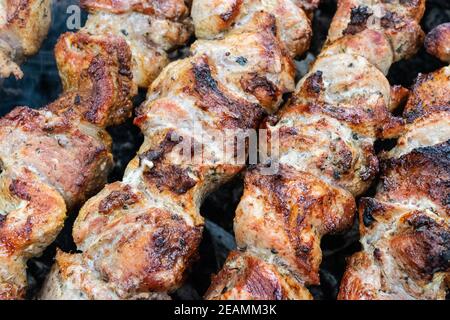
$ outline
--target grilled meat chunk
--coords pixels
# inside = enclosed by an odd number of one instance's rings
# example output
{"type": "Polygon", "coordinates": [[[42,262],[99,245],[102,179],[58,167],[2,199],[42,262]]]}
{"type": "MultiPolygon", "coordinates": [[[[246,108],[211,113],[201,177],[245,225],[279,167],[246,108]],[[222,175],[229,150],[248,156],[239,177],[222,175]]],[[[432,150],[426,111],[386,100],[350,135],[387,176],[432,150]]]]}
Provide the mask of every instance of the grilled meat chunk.
{"type": "Polygon", "coordinates": [[[218,38],[222,37],[232,29],[243,29],[249,31],[251,30],[258,31],[259,15],[260,12],[268,12],[276,16],[284,17],[281,19],[276,19],[274,26],[282,42],[292,57],[303,54],[308,49],[312,34],[308,13],[311,14],[318,4],[318,1],[309,5],[306,13],[299,2],[290,0],[274,0],[270,1],[254,0],[226,0],[216,1],[202,0],[193,2],[192,16],[196,27],[195,32],[197,37],[209,39],[218,38]]]}
{"type": "Polygon", "coordinates": [[[431,32],[427,34],[425,41],[425,46],[427,51],[441,60],[450,63],[450,44],[449,46],[450,38],[450,23],[444,23],[434,28],[431,32]]]}
{"type": "Polygon", "coordinates": [[[19,66],[26,57],[33,55],[38,51],[42,43],[48,32],[51,21],[51,12],[52,0],[2,0],[0,3],[0,78],[6,78],[13,74],[18,80],[24,76],[19,66]]]}
{"type": "Polygon", "coordinates": [[[90,14],[82,32],[106,36],[120,36],[126,41],[132,52],[132,67],[134,79],[139,87],[147,88],[170,61],[167,52],[186,43],[192,34],[192,25],[189,15],[189,4],[182,0],[171,0],[167,1],[155,0],[134,1],[88,0],[82,0],[81,4],[90,14]]]}

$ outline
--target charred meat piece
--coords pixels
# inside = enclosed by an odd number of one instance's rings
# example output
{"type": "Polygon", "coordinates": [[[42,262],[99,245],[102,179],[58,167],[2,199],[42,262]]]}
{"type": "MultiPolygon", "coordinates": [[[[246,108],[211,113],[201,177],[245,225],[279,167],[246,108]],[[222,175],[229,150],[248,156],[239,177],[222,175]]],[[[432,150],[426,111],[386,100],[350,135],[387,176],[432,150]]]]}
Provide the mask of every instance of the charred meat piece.
{"type": "Polygon", "coordinates": [[[36,54],[48,32],[51,21],[51,14],[52,0],[2,0],[0,3],[0,78],[6,78],[13,74],[18,80],[24,76],[19,66],[26,57],[36,54]]]}

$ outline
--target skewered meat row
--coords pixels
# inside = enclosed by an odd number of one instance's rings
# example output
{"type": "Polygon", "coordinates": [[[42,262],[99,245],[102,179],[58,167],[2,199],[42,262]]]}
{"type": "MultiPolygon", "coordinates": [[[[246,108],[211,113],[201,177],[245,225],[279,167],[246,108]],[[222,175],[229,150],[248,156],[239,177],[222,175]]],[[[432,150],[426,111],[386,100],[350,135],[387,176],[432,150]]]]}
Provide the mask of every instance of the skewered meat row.
{"type": "Polygon", "coordinates": [[[64,88],[63,94],[54,102],[43,108],[36,110],[25,107],[18,107],[0,120],[0,299],[10,299],[23,298],[26,290],[26,263],[29,258],[40,255],[47,246],[52,243],[63,226],[67,211],[81,204],[106,184],[108,174],[112,166],[111,139],[105,128],[122,122],[132,114],[132,97],[136,95],[138,85],[145,85],[155,77],[161,65],[167,63],[166,51],[188,40],[191,26],[187,17],[188,8],[182,0],[158,2],[134,1],[132,7],[125,7],[126,1],[81,1],[91,14],[86,27],[76,33],[67,33],[61,36],[55,48],[55,55],[64,88]],[[142,32],[151,32],[153,23],[160,24],[160,40],[137,37],[142,32]],[[111,26],[117,20],[123,21],[120,32],[111,26]],[[151,63],[155,68],[146,71],[146,63],[151,63]],[[128,16],[136,17],[128,22],[128,16]],[[176,33],[173,28],[181,31],[176,33]]]}
{"type": "Polygon", "coordinates": [[[48,32],[51,21],[51,12],[52,0],[0,0],[0,78],[6,78],[13,74],[18,79],[23,77],[23,73],[19,66],[26,57],[33,55],[38,51],[42,43],[48,32]]]}
{"type": "MultiPolygon", "coordinates": [[[[361,242],[363,249],[349,259],[347,269],[342,281],[339,295],[339,299],[445,299],[447,289],[450,283],[450,143],[450,67],[447,66],[430,74],[419,75],[413,87],[404,111],[405,127],[396,147],[385,155],[382,164],[382,175],[375,198],[362,198],[359,209],[361,242]]],[[[450,64],[450,22],[437,27],[428,34],[424,45],[429,52],[450,64]]]]}
{"type": "MultiPolygon", "coordinates": [[[[291,57],[302,52],[304,48],[291,44],[291,35],[296,35],[298,43],[308,43],[311,35],[308,17],[290,0],[268,1],[224,1],[194,0],[192,7],[192,16],[198,37],[207,37],[192,44],[190,57],[171,63],[153,83],[135,121],[144,133],[145,139],[136,157],[129,163],[122,181],[107,185],[99,194],[87,201],[81,210],[73,228],[73,236],[78,249],[83,253],[71,254],[59,252],[54,266],[39,298],[46,299],[167,299],[168,294],[180,286],[192,262],[196,258],[205,222],[200,214],[200,206],[207,193],[225,182],[242,170],[244,164],[229,161],[223,152],[224,145],[219,139],[203,141],[217,130],[234,132],[257,127],[265,114],[274,112],[281,103],[283,93],[294,91],[294,67],[291,57]],[[221,32],[204,34],[209,29],[198,26],[208,26],[221,32]],[[285,12],[290,12],[289,24],[284,23],[285,12]],[[191,153],[199,157],[192,160],[191,153]]],[[[231,151],[231,161],[236,158],[231,151]]]]}
{"type": "Polygon", "coordinates": [[[264,175],[264,163],[251,168],[246,173],[244,193],[236,211],[234,228],[238,250],[230,254],[222,270],[212,279],[212,283],[206,295],[206,299],[313,299],[306,287],[320,284],[319,270],[322,257],[320,242],[323,235],[342,231],[354,224],[355,198],[365,192],[371,184],[378,171],[378,162],[373,146],[375,139],[395,137],[402,128],[402,120],[392,116],[389,111],[397,106],[404,96],[405,90],[390,87],[385,75],[393,62],[410,56],[416,51],[424,36],[418,23],[423,13],[424,1],[394,1],[340,0],[323,50],[311,69],[298,84],[296,92],[289,103],[275,116],[268,118],[263,126],[269,131],[269,136],[279,136],[279,151],[271,155],[271,165],[277,163],[279,167],[278,174],[264,175]]]}

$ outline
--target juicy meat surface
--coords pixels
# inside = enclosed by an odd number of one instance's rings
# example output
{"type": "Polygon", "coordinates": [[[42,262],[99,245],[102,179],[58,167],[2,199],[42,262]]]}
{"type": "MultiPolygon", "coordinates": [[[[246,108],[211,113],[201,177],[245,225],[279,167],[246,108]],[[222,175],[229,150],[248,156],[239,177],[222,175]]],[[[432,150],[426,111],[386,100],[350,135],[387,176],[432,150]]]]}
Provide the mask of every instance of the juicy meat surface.
{"type": "Polygon", "coordinates": [[[89,11],[90,15],[82,31],[91,34],[122,37],[126,41],[132,52],[132,66],[134,80],[140,87],[147,88],[169,62],[168,52],[186,43],[192,34],[192,24],[189,15],[189,6],[182,0],[163,1],[159,0],[137,1],[116,1],[104,0],[100,1],[84,0],[80,4],[89,11]]]}
{"type": "Polygon", "coordinates": [[[419,0],[408,1],[400,0],[389,1],[379,0],[339,0],[337,11],[334,17],[328,33],[328,42],[332,43],[337,40],[348,35],[355,35],[367,29],[381,32],[388,40],[391,45],[394,62],[403,59],[411,57],[419,48],[422,43],[424,35],[419,24],[424,12],[425,6],[425,0],[419,0]]]}
{"type": "Polygon", "coordinates": [[[236,252],[232,252],[227,259],[224,266],[220,272],[213,277],[211,286],[206,295],[207,299],[228,300],[283,300],[294,299],[311,300],[312,297],[308,290],[293,279],[288,275],[284,275],[279,272],[274,265],[266,262],[264,260],[252,255],[247,255],[236,252]]]}
{"type": "MultiPolygon", "coordinates": [[[[288,0],[273,0],[269,1],[255,0],[202,0],[193,2],[192,17],[196,27],[195,32],[197,37],[210,39],[222,37],[232,29],[243,29],[249,31],[253,29],[257,30],[259,15],[261,11],[270,13],[283,18],[276,20],[275,27],[279,35],[282,42],[292,57],[298,56],[304,53],[308,48],[312,36],[311,23],[306,12],[298,1],[288,0]]],[[[318,5],[317,1],[308,7],[310,13],[318,5]]]]}
{"type": "Polygon", "coordinates": [[[2,170],[6,172],[24,169],[32,170],[44,181],[58,190],[65,200],[69,207],[81,202],[90,194],[96,190],[99,184],[104,182],[112,165],[112,156],[109,150],[111,142],[107,132],[86,123],[71,123],[47,110],[34,110],[27,108],[18,108],[0,120],[0,158],[2,162],[2,170]]]}
{"type": "Polygon", "coordinates": [[[450,23],[445,23],[438,26],[428,33],[425,40],[425,47],[428,52],[443,61],[450,63],[450,23]]]}

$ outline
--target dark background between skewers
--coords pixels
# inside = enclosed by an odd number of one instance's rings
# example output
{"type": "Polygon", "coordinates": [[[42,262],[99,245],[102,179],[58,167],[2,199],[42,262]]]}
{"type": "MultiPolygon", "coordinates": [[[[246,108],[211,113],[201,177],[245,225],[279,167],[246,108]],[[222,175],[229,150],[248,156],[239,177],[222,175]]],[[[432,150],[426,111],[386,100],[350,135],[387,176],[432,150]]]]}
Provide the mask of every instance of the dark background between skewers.
{"type": "MultiPolygon", "coordinates": [[[[242,174],[229,183],[223,186],[207,198],[201,210],[203,215],[207,218],[206,228],[200,250],[200,257],[193,267],[185,285],[172,295],[176,299],[200,299],[209,285],[211,275],[220,269],[230,249],[235,247],[232,228],[234,212],[242,192],[242,174]]],[[[22,105],[38,108],[56,99],[62,90],[53,54],[53,49],[59,35],[66,31],[67,7],[78,2],[71,0],[55,0],[52,25],[50,33],[39,53],[27,61],[23,66],[25,77],[19,81],[12,79],[0,80],[0,117],[16,106],[22,105]]],[[[345,266],[345,258],[359,250],[357,223],[354,227],[345,234],[325,237],[322,242],[324,256],[321,271],[321,285],[310,288],[316,299],[335,299],[345,266]]],[[[143,140],[142,136],[131,120],[122,125],[109,130],[114,140],[113,151],[116,163],[113,171],[110,176],[110,181],[120,180],[126,165],[135,154],[143,140]]],[[[28,263],[30,288],[28,295],[30,299],[38,290],[53,261],[56,247],[72,252],[76,250],[71,235],[71,229],[76,212],[67,220],[65,228],[53,245],[46,250],[42,257],[32,260],[28,263]]],[[[336,8],[336,0],[322,0],[322,4],[316,13],[313,23],[314,37],[310,51],[296,61],[299,78],[306,72],[308,65],[318,53],[326,37],[328,28],[336,8]]],[[[409,60],[400,62],[393,65],[388,76],[390,83],[409,87],[419,72],[426,73],[441,67],[441,63],[421,49],[417,55],[409,60]]],[[[428,0],[426,13],[422,22],[423,29],[427,32],[440,23],[450,21],[450,2],[446,0],[428,0]]],[[[187,48],[182,48],[170,54],[174,59],[186,55],[187,48]]],[[[393,141],[384,141],[377,144],[378,149],[388,148],[393,145],[393,141]]],[[[146,92],[141,92],[136,101],[137,106],[143,99],[146,92]]],[[[373,195],[373,188],[367,195],[373,195]]],[[[83,20],[87,15],[83,14],[83,20]]]]}

